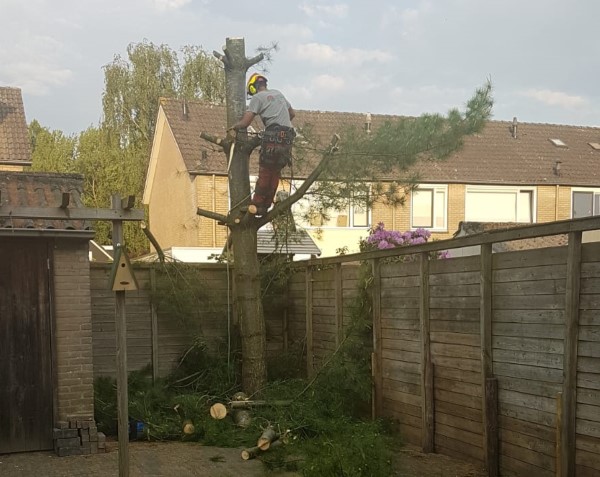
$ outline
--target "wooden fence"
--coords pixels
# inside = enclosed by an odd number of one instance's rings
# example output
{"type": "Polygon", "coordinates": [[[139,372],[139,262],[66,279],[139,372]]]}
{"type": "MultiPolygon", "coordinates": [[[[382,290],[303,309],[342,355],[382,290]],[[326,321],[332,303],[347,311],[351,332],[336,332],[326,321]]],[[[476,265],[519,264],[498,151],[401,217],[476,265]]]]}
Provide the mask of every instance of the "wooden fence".
{"type": "MultiPolygon", "coordinates": [[[[157,287],[165,286],[164,269],[160,264],[135,264],[134,269],[140,290],[126,292],[128,372],[135,371],[150,366],[154,377],[166,375],[173,370],[181,357],[197,338],[203,340],[211,351],[225,351],[230,343],[233,348],[237,344],[231,341],[236,322],[232,292],[227,289],[232,285],[227,275],[232,273],[224,264],[198,264],[193,266],[196,277],[200,276],[199,288],[203,297],[195,310],[183,319],[168,308],[162,307],[156,297],[157,287]]],[[[114,376],[116,372],[115,295],[108,287],[112,264],[91,264],[92,335],[94,376],[114,376]]],[[[275,356],[287,349],[292,340],[288,336],[286,312],[279,303],[265,304],[268,356],[275,356]]],[[[301,336],[294,335],[293,340],[304,340],[303,330],[301,336]]],[[[292,333],[298,331],[292,322],[292,333]]],[[[182,286],[179,282],[172,286],[182,286]]]]}
{"type": "MultiPolygon", "coordinates": [[[[152,295],[156,288],[157,274],[161,274],[159,266],[135,265],[134,268],[139,287],[138,291],[126,293],[128,371],[138,370],[151,365],[154,376],[165,375],[172,371],[178,360],[192,343],[195,337],[201,336],[211,347],[225,346],[228,334],[227,268],[220,265],[198,265],[202,273],[202,286],[207,296],[206,303],[184,321],[165,310],[153,304],[152,295]]],[[[115,293],[107,289],[111,268],[111,264],[92,264],[91,271],[92,327],[94,375],[115,375],[115,293]]]]}
{"type": "Polygon", "coordinates": [[[582,243],[582,231],[600,229],[600,217],[529,226],[397,249],[307,261],[290,282],[290,327],[297,338],[306,333],[308,374],[312,373],[340,343],[349,305],[357,287],[356,262],[368,260],[372,265],[374,413],[398,419],[405,439],[421,446],[427,452],[433,451],[486,464],[489,475],[568,476],[600,476],[600,243],[582,243]],[[568,246],[492,254],[492,243],[568,233],[568,246]],[[475,245],[482,247],[480,255],[431,261],[431,252],[475,245]],[[413,261],[388,263],[388,258],[412,253],[413,261]]]}
{"type": "MultiPolygon", "coordinates": [[[[312,375],[342,342],[359,284],[357,263],[369,261],[372,269],[374,415],[395,417],[406,440],[420,445],[427,452],[433,451],[486,464],[489,475],[510,475],[580,477],[600,475],[600,243],[582,243],[583,231],[600,229],[600,217],[529,226],[397,249],[298,262],[298,271],[290,277],[285,308],[265,308],[269,354],[276,356],[296,342],[305,345],[307,374],[312,375]],[[492,253],[492,243],[568,233],[568,247],[492,253]],[[480,255],[431,261],[431,252],[471,246],[481,246],[480,255]],[[411,254],[412,261],[388,263],[390,257],[411,254]]],[[[139,292],[127,292],[128,359],[130,371],[151,364],[155,375],[168,373],[190,343],[196,331],[212,343],[227,341],[229,316],[233,321],[226,266],[205,266],[205,289],[210,291],[210,301],[193,319],[194,330],[152,305],[151,295],[155,282],[153,267],[136,267],[136,274],[141,286],[139,292]]],[[[114,374],[114,294],[107,290],[109,266],[92,265],[92,310],[94,375],[114,374]]]]}

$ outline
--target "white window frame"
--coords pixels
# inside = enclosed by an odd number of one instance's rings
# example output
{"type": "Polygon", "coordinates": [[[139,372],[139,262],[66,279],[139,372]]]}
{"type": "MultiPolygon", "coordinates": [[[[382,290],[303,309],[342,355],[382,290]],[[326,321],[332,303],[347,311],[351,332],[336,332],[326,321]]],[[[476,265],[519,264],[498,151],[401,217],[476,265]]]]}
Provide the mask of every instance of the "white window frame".
{"type": "MultiPolygon", "coordinates": [[[[333,225],[312,225],[303,221],[296,220],[304,229],[315,230],[313,229],[335,230],[346,229],[361,230],[367,230],[371,227],[372,221],[372,207],[367,207],[367,225],[354,225],[354,221],[355,211],[354,213],[355,206],[351,201],[346,209],[338,211],[332,211],[330,215],[333,217],[338,216],[338,217],[347,215],[347,225],[343,226],[333,225]],[[347,212],[346,214],[342,212],[347,212]]],[[[302,181],[294,181],[292,188],[292,193],[302,185],[302,181]]],[[[294,207],[292,205],[292,213],[294,207]]]]}
{"type": "Polygon", "coordinates": [[[419,228],[426,229],[435,232],[447,232],[448,228],[448,205],[449,201],[448,192],[448,184],[419,184],[416,190],[432,190],[434,199],[433,202],[433,213],[432,220],[433,226],[429,227],[417,226],[413,225],[413,210],[414,202],[413,195],[414,191],[411,191],[410,210],[410,216],[411,230],[415,230],[419,228]],[[443,227],[435,227],[435,219],[440,209],[436,207],[435,194],[442,192],[444,193],[444,204],[442,213],[443,215],[443,227]]]}
{"type": "MultiPolygon", "coordinates": [[[[593,193],[593,199],[592,204],[595,205],[595,196],[600,196],[600,188],[584,187],[572,187],[570,196],[571,200],[570,211],[570,217],[573,218],[574,206],[574,194],[577,192],[593,193]]],[[[593,216],[600,215],[600,210],[596,211],[592,211],[593,216]]]]}
{"type": "Polygon", "coordinates": [[[486,192],[491,193],[495,192],[502,193],[515,193],[517,198],[516,204],[515,219],[519,208],[518,198],[519,200],[519,193],[524,192],[531,192],[531,222],[518,222],[521,223],[537,223],[537,187],[533,186],[500,186],[478,185],[465,185],[465,202],[464,221],[472,221],[466,217],[467,195],[471,192],[486,192]]]}

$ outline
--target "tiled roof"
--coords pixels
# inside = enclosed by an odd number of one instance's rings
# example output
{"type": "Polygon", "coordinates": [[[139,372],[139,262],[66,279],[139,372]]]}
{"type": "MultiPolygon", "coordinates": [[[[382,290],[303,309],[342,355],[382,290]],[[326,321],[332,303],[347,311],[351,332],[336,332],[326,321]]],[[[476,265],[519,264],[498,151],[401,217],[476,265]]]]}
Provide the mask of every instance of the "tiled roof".
{"type": "Polygon", "coordinates": [[[320,255],[321,251],[312,238],[304,229],[289,233],[286,240],[278,244],[273,229],[259,229],[257,235],[257,254],[271,254],[275,253],[284,254],[295,254],[320,255]]]}
{"type": "MultiPolygon", "coordinates": [[[[497,242],[492,245],[493,252],[504,252],[563,246],[568,245],[568,237],[565,233],[560,235],[537,237],[506,242],[497,242]]],[[[456,237],[468,236],[481,233],[500,230],[504,230],[531,224],[525,224],[506,222],[478,222],[460,221],[458,231],[453,235],[456,237]]]]}
{"type": "MultiPolygon", "coordinates": [[[[39,208],[48,207],[60,207],[63,193],[70,193],[70,201],[69,208],[78,207],[83,207],[81,199],[83,184],[83,179],[81,175],[66,174],[18,172],[0,172],[0,205],[4,206],[9,205],[13,206],[39,208]]],[[[77,220],[16,219],[0,217],[0,229],[31,229],[54,230],[91,230],[90,222],[77,220]]]]}
{"type": "MultiPolygon", "coordinates": [[[[463,148],[445,161],[423,161],[414,169],[419,170],[422,182],[503,184],[600,186],[600,151],[591,147],[588,143],[600,143],[600,128],[530,123],[518,123],[516,139],[512,134],[512,122],[502,121],[489,121],[482,133],[466,137],[463,148]],[[557,147],[549,139],[561,139],[568,147],[557,147]],[[554,169],[557,161],[561,162],[559,174],[555,174],[554,169]]],[[[222,151],[217,147],[201,139],[200,132],[207,132],[222,138],[225,134],[226,122],[225,106],[210,105],[199,101],[187,101],[185,117],[182,100],[161,99],[161,104],[190,173],[226,173],[226,160],[222,151]]],[[[294,124],[298,129],[310,125],[321,141],[321,146],[326,146],[335,132],[340,132],[348,125],[363,127],[366,117],[363,113],[326,112],[297,110],[294,124]]],[[[400,118],[395,116],[371,114],[373,130],[385,121],[400,118]]],[[[301,178],[307,171],[295,170],[295,174],[301,178]]],[[[254,128],[260,129],[258,121],[254,128]]]]}
{"type": "Polygon", "coordinates": [[[23,162],[31,164],[31,149],[29,140],[28,129],[20,89],[5,87],[0,87],[0,164],[9,164],[13,163],[23,165],[23,162]]]}

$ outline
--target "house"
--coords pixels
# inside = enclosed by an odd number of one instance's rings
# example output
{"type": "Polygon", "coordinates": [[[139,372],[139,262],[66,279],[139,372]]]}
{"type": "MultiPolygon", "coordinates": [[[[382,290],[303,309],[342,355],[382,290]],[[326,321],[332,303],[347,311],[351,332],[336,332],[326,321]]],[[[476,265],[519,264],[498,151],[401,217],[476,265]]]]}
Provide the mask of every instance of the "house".
{"type": "Polygon", "coordinates": [[[24,167],[31,166],[31,148],[25,115],[21,92],[19,88],[0,87],[0,171],[22,171],[24,167]]]}
{"type": "MultiPolygon", "coordinates": [[[[461,221],[537,223],[600,214],[600,128],[528,123],[490,121],[481,133],[465,138],[464,147],[445,161],[422,161],[406,173],[419,173],[419,186],[407,195],[405,205],[394,207],[376,202],[369,210],[350,206],[347,210],[335,211],[327,223],[314,224],[297,221],[312,237],[324,256],[334,255],[338,249],[346,247],[348,252],[358,251],[359,240],[367,235],[371,226],[383,221],[387,229],[400,230],[423,228],[430,230],[434,239],[451,238],[461,221]]],[[[200,131],[220,137],[225,136],[226,116],[225,107],[196,101],[161,99],[143,200],[149,207],[150,227],[161,246],[222,247],[228,231],[213,220],[196,216],[197,207],[225,214],[228,209],[227,162],[222,150],[200,138],[200,131]]],[[[310,126],[324,142],[348,125],[374,129],[394,116],[353,113],[298,111],[294,123],[299,128],[310,126]]],[[[308,170],[283,170],[282,188],[293,188],[307,176],[308,170]]],[[[257,152],[251,157],[251,175],[257,174],[257,152]]]]}
{"type": "Polygon", "coordinates": [[[10,212],[16,208],[39,210],[60,207],[69,196],[69,208],[81,207],[83,179],[77,175],[23,172],[23,168],[31,164],[31,152],[20,90],[13,88],[0,88],[0,384],[0,453],[55,449],[59,455],[67,455],[97,452],[97,438],[95,434],[92,359],[92,339],[89,254],[89,241],[94,235],[89,223],[83,220],[13,217],[10,212]],[[96,438],[96,446],[90,444],[96,438]]]}

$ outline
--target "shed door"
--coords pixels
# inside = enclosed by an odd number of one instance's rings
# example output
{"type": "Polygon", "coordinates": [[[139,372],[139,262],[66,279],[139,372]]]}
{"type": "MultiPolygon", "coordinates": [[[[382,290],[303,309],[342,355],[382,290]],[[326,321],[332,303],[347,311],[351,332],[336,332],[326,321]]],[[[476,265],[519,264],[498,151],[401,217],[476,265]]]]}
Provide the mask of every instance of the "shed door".
{"type": "Polygon", "coordinates": [[[53,403],[50,297],[49,292],[49,243],[42,239],[0,238],[0,453],[52,449],[53,403]]]}

